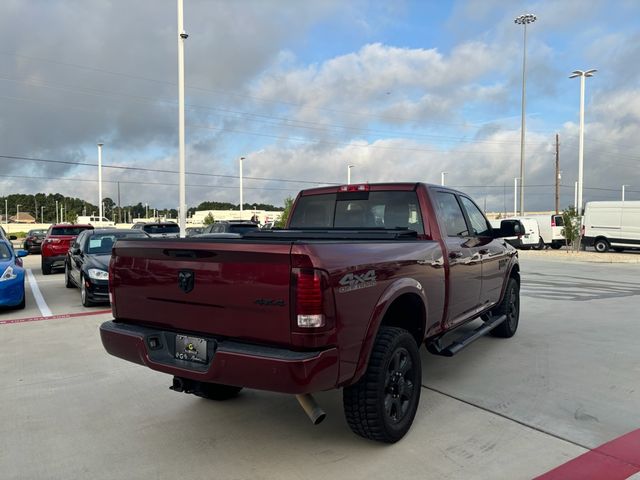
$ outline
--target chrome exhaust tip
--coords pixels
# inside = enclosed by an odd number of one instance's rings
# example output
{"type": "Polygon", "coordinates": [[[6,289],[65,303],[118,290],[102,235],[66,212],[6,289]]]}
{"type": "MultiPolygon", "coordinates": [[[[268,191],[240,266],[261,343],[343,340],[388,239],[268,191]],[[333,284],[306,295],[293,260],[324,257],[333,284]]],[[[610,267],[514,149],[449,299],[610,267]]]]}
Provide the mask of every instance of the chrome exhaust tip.
{"type": "Polygon", "coordinates": [[[320,424],[325,418],[326,414],[322,408],[318,404],[314,398],[311,394],[302,394],[300,395],[296,395],[296,398],[304,411],[313,424],[316,425],[320,424]]]}

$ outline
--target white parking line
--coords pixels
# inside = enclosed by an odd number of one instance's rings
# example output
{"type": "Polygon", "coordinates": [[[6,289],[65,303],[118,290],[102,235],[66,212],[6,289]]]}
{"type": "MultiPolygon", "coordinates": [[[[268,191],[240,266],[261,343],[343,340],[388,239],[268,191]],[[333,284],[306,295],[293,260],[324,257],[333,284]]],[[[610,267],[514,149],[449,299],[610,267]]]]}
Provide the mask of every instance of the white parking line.
{"type": "Polygon", "coordinates": [[[53,315],[46,303],[31,269],[27,269],[27,275],[30,286],[35,299],[42,316],[44,317],[48,317],[53,315]]]}

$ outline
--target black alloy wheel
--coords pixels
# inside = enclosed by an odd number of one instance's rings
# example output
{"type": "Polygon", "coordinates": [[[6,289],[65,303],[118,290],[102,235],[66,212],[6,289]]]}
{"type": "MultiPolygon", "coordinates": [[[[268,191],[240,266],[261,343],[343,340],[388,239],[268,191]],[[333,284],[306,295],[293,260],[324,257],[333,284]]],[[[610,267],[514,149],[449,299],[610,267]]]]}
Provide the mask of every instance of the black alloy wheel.
{"type": "Polygon", "coordinates": [[[421,362],[415,338],[407,330],[396,327],[382,326],[377,335],[369,360],[366,372],[356,383],[343,389],[343,403],[346,420],[353,432],[365,438],[386,443],[395,443],[407,433],[413,422],[419,402],[421,390],[421,362]]]}
{"type": "Polygon", "coordinates": [[[514,278],[510,276],[503,299],[499,306],[494,309],[492,313],[496,316],[506,315],[506,320],[491,331],[491,335],[503,338],[511,338],[516,332],[518,327],[519,321],[520,298],[519,291],[519,282],[514,278]]]}

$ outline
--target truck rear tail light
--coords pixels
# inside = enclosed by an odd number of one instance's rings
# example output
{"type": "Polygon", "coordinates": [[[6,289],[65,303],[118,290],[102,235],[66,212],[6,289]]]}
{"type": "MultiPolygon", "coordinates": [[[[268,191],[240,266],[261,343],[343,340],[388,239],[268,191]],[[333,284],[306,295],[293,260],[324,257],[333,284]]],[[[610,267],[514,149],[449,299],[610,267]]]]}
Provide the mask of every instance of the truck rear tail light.
{"type": "Polygon", "coordinates": [[[554,227],[556,226],[556,223],[554,218],[552,218],[551,222],[551,226],[554,227]]]}
{"type": "Polygon", "coordinates": [[[295,323],[294,328],[302,329],[315,328],[322,328],[326,326],[326,321],[324,309],[324,289],[326,288],[327,282],[325,274],[320,270],[305,268],[294,268],[292,272],[293,274],[293,285],[295,292],[295,311],[294,309],[295,323]]]}

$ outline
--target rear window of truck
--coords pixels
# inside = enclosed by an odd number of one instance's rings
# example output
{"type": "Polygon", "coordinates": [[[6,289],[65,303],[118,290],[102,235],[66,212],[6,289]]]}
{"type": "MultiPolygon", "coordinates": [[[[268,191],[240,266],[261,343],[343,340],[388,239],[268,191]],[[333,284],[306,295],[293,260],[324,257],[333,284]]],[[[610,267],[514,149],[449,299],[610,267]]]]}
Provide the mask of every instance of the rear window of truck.
{"type": "Polygon", "coordinates": [[[294,229],[320,229],[333,228],[356,229],[405,229],[415,231],[419,234],[424,234],[424,229],[416,191],[368,191],[366,192],[344,192],[327,194],[303,196],[299,198],[292,216],[289,228],[294,229]]]}

